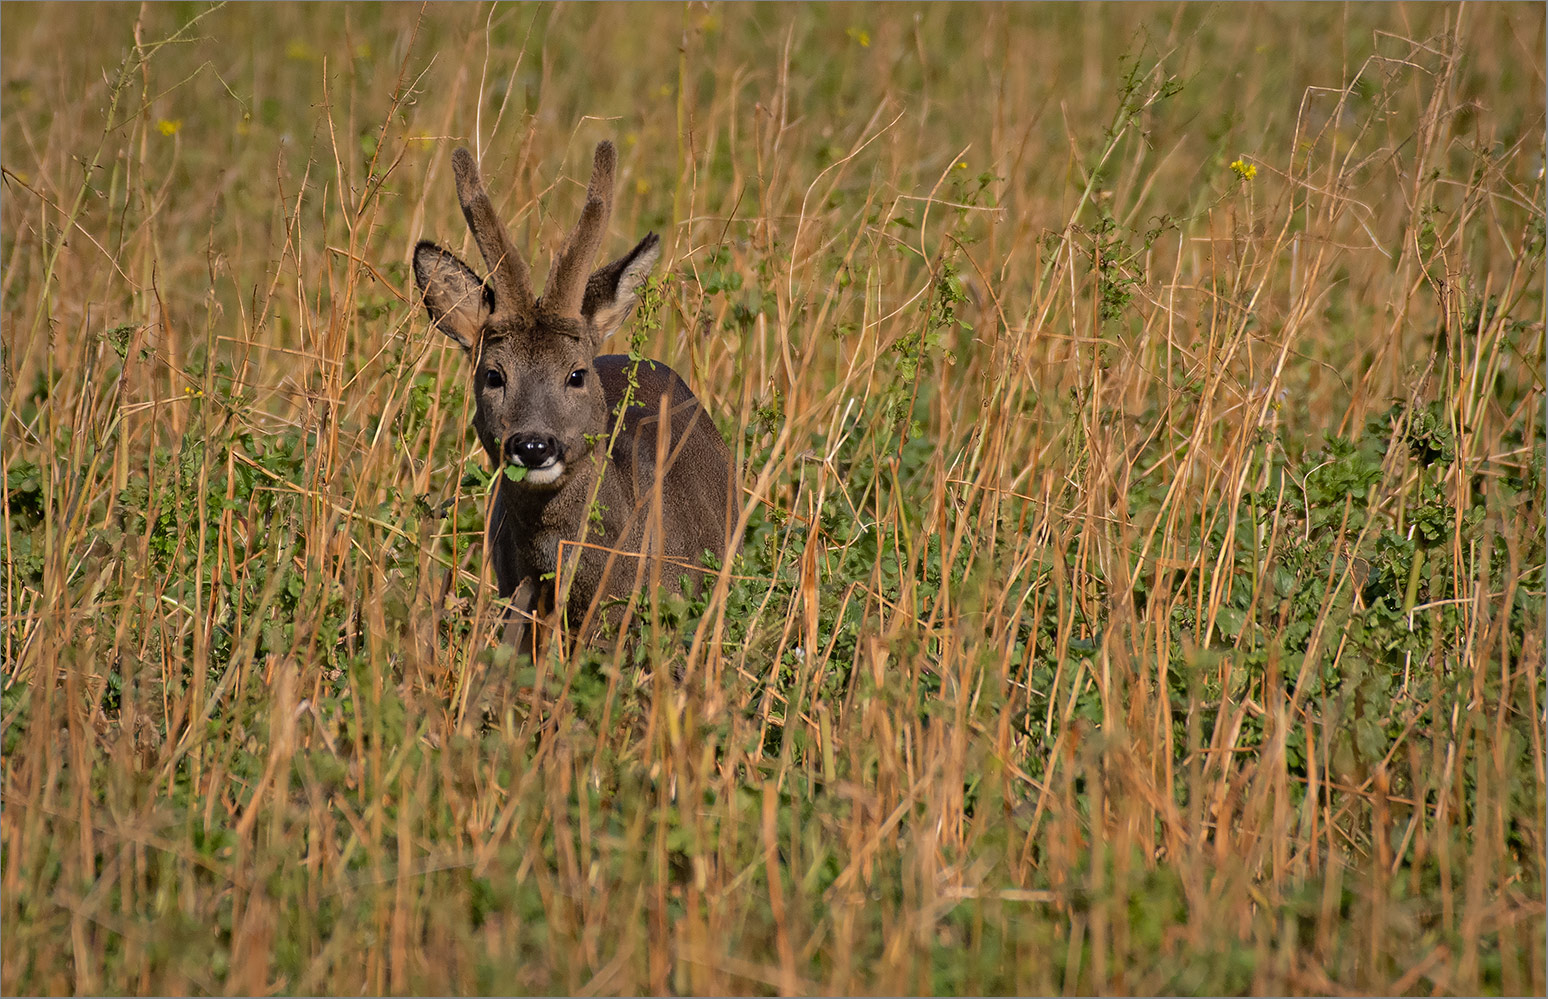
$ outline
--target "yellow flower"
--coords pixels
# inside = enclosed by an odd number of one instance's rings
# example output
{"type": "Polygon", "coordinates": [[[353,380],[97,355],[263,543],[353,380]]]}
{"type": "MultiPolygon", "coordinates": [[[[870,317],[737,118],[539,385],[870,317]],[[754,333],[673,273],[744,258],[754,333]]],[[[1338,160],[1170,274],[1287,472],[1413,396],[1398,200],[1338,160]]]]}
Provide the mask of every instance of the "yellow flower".
{"type": "Polygon", "coordinates": [[[866,30],[853,27],[846,29],[846,35],[851,39],[855,41],[862,47],[869,47],[870,43],[870,36],[866,30]]]}
{"type": "Polygon", "coordinates": [[[1255,176],[1257,171],[1255,165],[1247,163],[1243,158],[1239,157],[1230,164],[1230,169],[1242,179],[1250,182],[1255,176]]]}
{"type": "Polygon", "coordinates": [[[181,119],[170,120],[168,119],[160,119],[157,124],[157,128],[162,135],[170,137],[174,135],[181,129],[182,125],[181,119]]]}

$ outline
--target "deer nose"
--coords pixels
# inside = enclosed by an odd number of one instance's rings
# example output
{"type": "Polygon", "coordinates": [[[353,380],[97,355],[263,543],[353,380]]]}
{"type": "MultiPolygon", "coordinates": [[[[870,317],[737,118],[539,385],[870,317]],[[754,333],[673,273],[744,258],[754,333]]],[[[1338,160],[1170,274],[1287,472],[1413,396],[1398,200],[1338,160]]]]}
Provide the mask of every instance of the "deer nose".
{"type": "Polygon", "coordinates": [[[545,435],[517,434],[511,436],[506,443],[506,451],[509,458],[528,468],[540,468],[559,457],[560,447],[556,438],[545,435]]]}

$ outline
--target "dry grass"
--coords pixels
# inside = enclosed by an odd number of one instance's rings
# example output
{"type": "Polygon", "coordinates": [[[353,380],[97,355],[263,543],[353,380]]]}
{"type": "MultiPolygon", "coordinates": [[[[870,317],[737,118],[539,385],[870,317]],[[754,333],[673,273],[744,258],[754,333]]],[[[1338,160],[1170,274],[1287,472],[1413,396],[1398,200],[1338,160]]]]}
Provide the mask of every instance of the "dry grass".
{"type": "Polygon", "coordinates": [[[675,6],[5,6],[0,12],[5,607],[0,901],[4,992],[867,992],[1540,993],[1544,991],[1544,14],[1542,6],[675,6]],[[708,600],[642,600],[637,663],[551,643],[536,665],[489,651],[495,617],[479,537],[487,472],[470,431],[464,360],[413,302],[406,255],[421,236],[470,250],[447,168],[454,143],[476,147],[497,202],[542,269],[579,203],[592,143],[609,136],[621,147],[619,202],[605,254],[656,228],[667,248],[632,335],[684,374],[718,419],[744,471],[745,549],[708,600]]]}

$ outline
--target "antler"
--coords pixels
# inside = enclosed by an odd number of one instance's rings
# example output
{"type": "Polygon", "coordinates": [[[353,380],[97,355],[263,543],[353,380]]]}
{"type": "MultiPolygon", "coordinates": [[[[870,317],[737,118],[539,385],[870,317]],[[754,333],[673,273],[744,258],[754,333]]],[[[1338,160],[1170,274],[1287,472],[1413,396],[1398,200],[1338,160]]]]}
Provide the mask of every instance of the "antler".
{"type": "Polygon", "coordinates": [[[603,239],[611,210],[616,159],[616,150],[610,141],[602,141],[595,149],[593,172],[588,187],[587,200],[579,220],[556,258],[543,295],[542,306],[545,313],[556,315],[579,316],[589,270],[603,239]]]}
{"type": "Polygon", "coordinates": [[[535,305],[526,264],[516,250],[505,228],[496,214],[481,181],[475,161],[467,149],[460,147],[453,152],[453,169],[460,204],[468,224],[493,277],[495,293],[495,315],[523,314],[533,312],[535,305]]]}

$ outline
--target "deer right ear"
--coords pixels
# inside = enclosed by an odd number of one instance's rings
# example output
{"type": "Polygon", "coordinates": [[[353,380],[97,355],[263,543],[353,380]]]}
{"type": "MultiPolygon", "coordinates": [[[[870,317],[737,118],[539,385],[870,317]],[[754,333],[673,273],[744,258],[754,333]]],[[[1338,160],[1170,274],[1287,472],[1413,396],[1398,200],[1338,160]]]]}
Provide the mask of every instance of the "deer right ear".
{"type": "Polygon", "coordinates": [[[422,241],[416,245],[413,260],[416,282],[423,295],[427,310],[435,326],[454,340],[465,350],[471,352],[478,340],[479,333],[494,307],[492,289],[455,255],[433,243],[422,241]]]}
{"type": "Polygon", "coordinates": [[[590,276],[586,287],[581,311],[598,343],[619,328],[636,305],[636,291],[648,275],[660,255],[659,238],[651,232],[625,255],[597,270],[590,276]]]}

